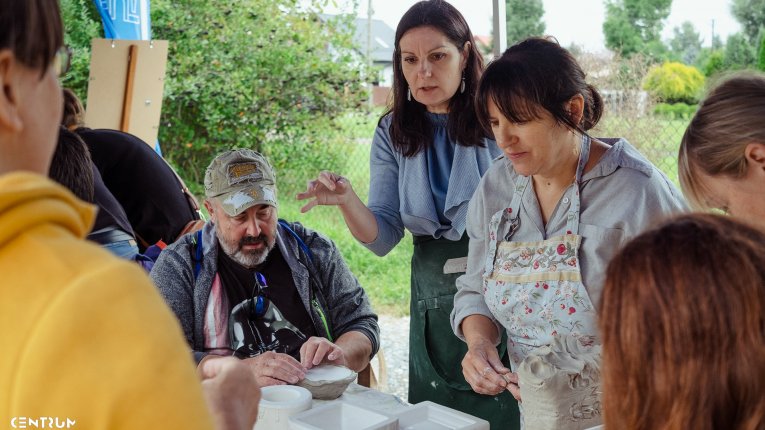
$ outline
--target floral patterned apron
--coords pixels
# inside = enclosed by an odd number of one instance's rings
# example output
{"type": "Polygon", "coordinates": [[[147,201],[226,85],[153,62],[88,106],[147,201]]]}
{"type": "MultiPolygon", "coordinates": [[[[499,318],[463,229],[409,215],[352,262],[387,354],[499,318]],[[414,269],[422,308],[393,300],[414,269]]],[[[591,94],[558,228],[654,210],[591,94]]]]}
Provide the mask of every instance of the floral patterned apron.
{"type": "MultiPolygon", "coordinates": [[[[590,139],[584,135],[574,184],[576,188],[567,216],[566,234],[535,242],[514,242],[510,239],[520,225],[519,211],[523,195],[531,181],[531,177],[524,177],[518,182],[510,207],[494,214],[489,224],[489,247],[485,264],[484,285],[484,299],[495,318],[505,327],[508,337],[508,352],[514,372],[531,350],[551,343],[554,336],[570,333],[576,336],[593,336],[597,334],[597,321],[594,307],[582,281],[578,252],[582,238],[578,233],[580,210],[580,185],[584,167],[589,157],[590,139]]],[[[567,203],[568,197],[563,196],[563,202],[567,203]]]]}

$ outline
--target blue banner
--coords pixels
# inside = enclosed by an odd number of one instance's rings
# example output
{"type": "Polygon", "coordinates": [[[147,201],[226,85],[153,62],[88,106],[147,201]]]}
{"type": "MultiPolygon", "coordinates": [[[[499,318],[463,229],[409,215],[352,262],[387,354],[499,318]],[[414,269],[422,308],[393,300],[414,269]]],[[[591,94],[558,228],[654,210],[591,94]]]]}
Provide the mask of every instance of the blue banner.
{"type": "Polygon", "coordinates": [[[149,6],[150,0],[93,0],[100,14],[104,26],[105,38],[110,39],[143,40],[150,40],[151,36],[150,7],[149,6]]]}

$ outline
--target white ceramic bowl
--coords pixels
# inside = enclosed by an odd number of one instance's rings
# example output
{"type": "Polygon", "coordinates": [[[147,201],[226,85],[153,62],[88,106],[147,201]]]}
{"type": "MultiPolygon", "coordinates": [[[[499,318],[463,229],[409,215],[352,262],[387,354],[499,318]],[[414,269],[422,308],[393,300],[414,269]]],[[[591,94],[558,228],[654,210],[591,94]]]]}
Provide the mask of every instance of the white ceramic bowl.
{"type": "Polygon", "coordinates": [[[296,385],[308,389],[312,394],[314,399],[329,400],[339,397],[344,392],[348,385],[356,379],[356,373],[344,366],[328,365],[320,365],[310,369],[305,372],[305,378],[296,385]]]}

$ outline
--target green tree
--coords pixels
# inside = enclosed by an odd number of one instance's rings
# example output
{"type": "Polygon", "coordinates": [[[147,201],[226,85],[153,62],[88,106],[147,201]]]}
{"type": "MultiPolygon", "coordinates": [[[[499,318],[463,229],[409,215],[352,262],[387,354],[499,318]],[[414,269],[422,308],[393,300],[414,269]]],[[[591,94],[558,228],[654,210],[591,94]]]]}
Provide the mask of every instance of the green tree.
{"type": "Polygon", "coordinates": [[[93,38],[104,37],[99,17],[92,0],[62,0],[61,5],[62,18],[66,26],[65,42],[72,50],[72,62],[70,72],[63,78],[62,85],[75,91],[86,103],[87,88],[89,76],[90,56],[90,45],[93,38]]]}
{"type": "Polygon", "coordinates": [[[765,33],[764,31],[760,40],[757,59],[757,68],[762,71],[765,71],[765,33]]]}
{"type": "Polygon", "coordinates": [[[540,36],[544,34],[545,28],[545,24],[542,20],[544,13],[543,0],[506,0],[506,20],[507,42],[508,46],[533,36],[540,36]]]}
{"type": "Polygon", "coordinates": [[[643,88],[660,101],[668,103],[676,103],[680,102],[689,104],[693,104],[697,102],[704,83],[704,76],[699,70],[692,66],[688,66],[677,62],[667,62],[659,66],[653,66],[646,76],[643,86],[643,88]]]}
{"type": "MultiPolygon", "coordinates": [[[[342,169],[344,146],[348,139],[343,137],[339,119],[347,110],[364,106],[366,72],[363,60],[353,47],[353,17],[322,21],[318,12],[326,0],[311,0],[308,4],[290,0],[185,0],[182,8],[173,0],[153,0],[152,5],[153,37],[170,41],[170,47],[159,137],[165,156],[174,162],[191,182],[201,183],[206,164],[219,151],[234,147],[248,147],[262,151],[270,157],[280,175],[280,180],[290,178],[301,184],[319,168],[342,169]]],[[[89,39],[91,31],[67,25],[71,40],[89,39]]],[[[82,11],[89,0],[62,0],[74,10],[82,11]]],[[[83,70],[75,81],[87,77],[83,70]]],[[[87,46],[79,46],[80,50],[90,52],[87,46]]]]}
{"type": "Polygon", "coordinates": [[[740,32],[729,36],[726,42],[724,57],[724,65],[727,70],[744,69],[754,67],[756,60],[755,55],[756,55],[754,47],[749,43],[746,36],[740,32]]]}
{"type": "Polygon", "coordinates": [[[712,39],[711,48],[714,50],[721,49],[725,46],[724,45],[721,38],[718,34],[714,34],[712,39]]]}
{"type": "Polygon", "coordinates": [[[701,51],[702,45],[702,41],[700,35],[690,21],[684,21],[681,26],[673,28],[674,37],[669,41],[670,48],[674,56],[686,64],[694,64],[701,51]]]}
{"type": "Polygon", "coordinates": [[[660,36],[663,25],[663,20],[667,18],[669,14],[672,0],[606,0],[606,17],[603,25],[606,47],[626,57],[649,48],[652,55],[658,55],[662,52],[660,36]]]}
{"type": "Polygon", "coordinates": [[[742,25],[744,34],[747,36],[748,40],[751,44],[756,44],[759,40],[760,30],[765,27],[765,0],[733,0],[731,4],[731,12],[735,19],[742,25]]]}

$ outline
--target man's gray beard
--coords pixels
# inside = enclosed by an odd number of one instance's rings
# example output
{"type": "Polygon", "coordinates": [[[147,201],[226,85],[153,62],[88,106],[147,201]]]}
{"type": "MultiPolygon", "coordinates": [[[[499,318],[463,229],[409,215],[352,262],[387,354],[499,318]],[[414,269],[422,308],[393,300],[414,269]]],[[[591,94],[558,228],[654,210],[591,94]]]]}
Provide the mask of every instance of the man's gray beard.
{"type": "Polygon", "coordinates": [[[224,252],[233,260],[244,267],[251,269],[256,267],[264,262],[276,243],[269,243],[266,241],[265,247],[260,250],[255,250],[250,253],[246,253],[239,249],[231,249],[225,240],[218,240],[224,252]]]}

